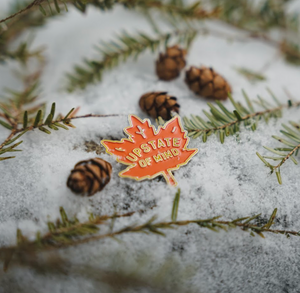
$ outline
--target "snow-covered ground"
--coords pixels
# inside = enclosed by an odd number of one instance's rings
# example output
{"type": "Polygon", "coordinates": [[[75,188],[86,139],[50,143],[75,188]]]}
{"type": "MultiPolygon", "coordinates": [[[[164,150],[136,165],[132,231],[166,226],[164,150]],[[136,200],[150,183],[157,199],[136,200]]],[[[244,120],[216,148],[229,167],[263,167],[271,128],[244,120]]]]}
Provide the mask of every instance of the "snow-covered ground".
{"type": "MultiPolygon", "coordinates": [[[[68,273],[43,274],[27,267],[11,267],[7,273],[0,273],[0,292],[204,292],[299,292],[300,256],[300,237],[287,238],[283,235],[265,234],[266,238],[252,237],[239,229],[217,233],[191,225],[174,230],[166,231],[167,237],[141,234],[130,234],[118,237],[122,242],[109,239],[61,251],[60,255],[68,261],[68,273]],[[132,281],[131,277],[141,278],[149,284],[148,288],[130,289],[130,284],[122,283],[122,291],[109,284],[109,272],[119,272],[119,281],[126,276],[132,281]]],[[[22,229],[24,235],[34,238],[36,231],[47,231],[47,220],[55,220],[59,215],[59,207],[63,206],[69,215],[76,215],[81,219],[87,219],[89,211],[99,214],[123,213],[145,209],[145,213],[117,220],[115,229],[134,223],[143,223],[154,215],[160,220],[169,220],[176,189],[168,186],[165,182],[156,180],[139,182],[118,177],[118,173],[125,168],[111,156],[102,153],[100,157],[110,162],[113,167],[112,179],[103,191],[89,198],[84,198],[74,195],[65,184],[70,171],[78,161],[94,157],[96,153],[86,153],[84,143],[93,140],[98,143],[105,138],[124,138],[122,130],[128,125],[128,119],[124,116],[111,118],[92,118],[73,121],[77,129],[61,130],[48,135],[38,131],[32,131],[23,137],[22,152],[16,154],[16,159],[0,162],[0,246],[13,245],[16,241],[16,228],[22,229]],[[155,203],[157,208],[149,209],[155,203]]],[[[256,155],[256,150],[264,154],[263,145],[272,146],[278,145],[271,135],[278,134],[282,123],[290,120],[299,121],[299,109],[284,111],[283,118],[279,121],[261,122],[256,132],[244,130],[236,137],[228,137],[222,146],[214,135],[204,144],[201,139],[191,140],[189,146],[199,148],[199,152],[190,163],[174,173],[182,192],[177,220],[204,218],[221,215],[229,219],[262,213],[267,218],[277,206],[279,219],[274,226],[279,229],[300,230],[299,167],[288,161],[281,169],[283,185],[278,185],[275,174],[271,176],[256,155]]],[[[92,86],[81,92],[69,93],[61,91],[66,82],[64,75],[83,57],[96,57],[93,47],[99,40],[108,40],[121,29],[150,31],[148,24],[139,14],[118,8],[105,13],[90,9],[85,16],[72,9],[63,17],[48,21],[45,27],[37,30],[33,47],[46,46],[47,64],[42,80],[43,96],[50,104],[56,102],[58,112],[65,113],[72,107],[80,106],[80,114],[96,113],[107,114],[111,113],[134,114],[145,118],[138,105],[139,96],[149,91],[164,90],[177,97],[180,104],[180,115],[199,114],[208,107],[205,100],[195,96],[188,89],[183,80],[183,76],[171,82],[158,81],[154,71],[154,61],[156,57],[148,53],[143,54],[137,62],[129,62],[105,74],[102,82],[92,86]]],[[[271,88],[281,101],[288,100],[282,88],[287,88],[297,100],[300,92],[300,68],[289,65],[281,58],[277,58],[265,72],[267,80],[253,85],[233,69],[240,66],[258,70],[267,62],[275,59],[276,50],[258,41],[230,42],[213,36],[199,37],[193,44],[188,56],[188,65],[202,65],[211,66],[231,83],[235,100],[242,100],[242,88],[253,98],[260,95],[271,101],[265,87],[271,88]]],[[[18,87],[18,82],[10,75],[10,67],[14,66],[13,62],[0,67],[0,87],[18,87]]],[[[0,142],[6,138],[8,131],[0,129],[0,142]]]]}

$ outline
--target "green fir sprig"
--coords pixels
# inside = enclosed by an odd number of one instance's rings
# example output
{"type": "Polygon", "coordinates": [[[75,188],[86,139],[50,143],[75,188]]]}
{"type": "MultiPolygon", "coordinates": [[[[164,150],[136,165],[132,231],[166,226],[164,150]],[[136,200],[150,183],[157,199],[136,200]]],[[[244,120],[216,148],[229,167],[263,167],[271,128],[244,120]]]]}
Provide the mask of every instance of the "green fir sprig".
{"type": "Polygon", "coordinates": [[[72,243],[73,241],[82,237],[98,233],[101,224],[106,224],[108,220],[113,220],[117,218],[132,216],[135,212],[130,212],[122,215],[116,214],[109,216],[108,215],[96,216],[94,214],[90,214],[88,221],[84,222],[80,222],[76,217],[69,219],[63,207],[60,207],[60,216],[62,217],[54,222],[48,221],[48,232],[42,236],[39,230],[36,234],[36,240],[30,242],[22,233],[20,229],[17,230],[17,246],[2,250],[0,247],[0,256],[4,256],[4,271],[6,271],[13,255],[20,256],[21,253],[37,251],[41,248],[54,247],[59,247],[68,243],[72,243]]]}
{"type": "MultiPolygon", "coordinates": [[[[17,140],[27,132],[31,130],[37,129],[47,134],[51,134],[50,130],[46,128],[46,126],[53,130],[59,130],[60,127],[68,131],[68,127],[76,127],[70,123],[70,115],[74,110],[74,108],[70,110],[68,114],[65,117],[54,120],[53,118],[55,113],[55,103],[53,103],[50,112],[44,120],[44,113],[41,109],[37,111],[36,116],[32,117],[30,112],[26,110],[23,116],[23,123],[19,127],[18,118],[13,116],[8,120],[12,123],[10,124],[0,120],[0,124],[11,131],[10,135],[8,137],[0,146],[0,155],[7,152],[21,151],[14,148],[23,142],[21,141],[10,147],[6,147],[13,143],[17,140]]],[[[0,157],[0,160],[14,158],[14,156],[9,157],[0,157]]]]}
{"type": "Polygon", "coordinates": [[[18,10],[5,18],[0,20],[0,24],[8,21],[12,19],[21,15],[23,15],[30,12],[33,8],[39,7],[40,11],[45,15],[47,14],[42,4],[45,3],[47,4],[47,7],[53,16],[55,10],[58,13],[60,13],[60,3],[63,3],[67,10],[67,7],[65,3],[65,1],[61,0],[33,0],[24,7],[25,8],[19,9],[18,7],[18,10]],[[54,10],[52,6],[56,7],[55,8],[54,10]]]}
{"type": "MultiPolygon", "coordinates": [[[[0,149],[0,155],[1,155],[8,152],[12,152],[21,151],[21,150],[15,148],[19,145],[24,141],[21,141],[13,145],[8,147],[3,147],[9,144],[6,144],[2,147],[0,149]]],[[[9,159],[15,158],[15,156],[9,156],[7,157],[0,157],[0,161],[6,160],[9,159]]]]}
{"type": "Polygon", "coordinates": [[[300,146],[300,124],[292,121],[289,122],[290,125],[282,124],[283,130],[279,130],[284,136],[283,138],[278,136],[271,136],[275,139],[280,142],[283,146],[275,148],[274,149],[269,147],[263,146],[267,150],[274,155],[264,156],[260,155],[257,151],[257,155],[267,167],[269,167],[271,171],[271,174],[275,172],[277,179],[279,184],[282,184],[282,179],[280,169],[282,165],[286,163],[290,159],[294,164],[298,164],[296,157],[298,154],[300,146]],[[276,162],[280,162],[274,165],[269,162],[270,160],[276,162]]]}
{"type": "Polygon", "coordinates": [[[233,112],[228,109],[220,102],[216,101],[217,107],[211,103],[207,103],[210,108],[210,113],[203,109],[204,114],[209,120],[207,121],[199,116],[191,115],[191,118],[183,117],[184,123],[190,137],[195,138],[202,136],[203,142],[207,141],[208,136],[215,134],[219,137],[221,143],[224,143],[226,137],[235,134],[240,131],[241,124],[245,126],[245,128],[249,128],[253,131],[256,130],[258,122],[263,119],[266,123],[271,118],[278,118],[282,116],[282,112],[283,108],[296,107],[300,106],[300,102],[293,102],[289,101],[285,104],[280,103],[274,94],[269,90],[268,90],[277,105],[272,105],[264,99],[259,96],[256,102],[265,110],[257,111],[255,110],[253,104],[245,92],[243,90],[243,95],[246,101],[246,105],[236,102],[229,93],[229,98],[234,108],[233,112]]]}
{"type": "MultiPolygon", "coordinates": [[[[68,74],[69,82],[67,88],[70,92],[78,88],[84,89],[89,84],[94,83],[101,80],[103,71],[118,66],[121,62],[125,62],[129,57],[133,57],[134,61],[144,51],[149,48],[153,53],[158,51],[159,47],[164,43],[168,43],[169,39],[173,39],[174,43],[186,43],[190,44],[196,35],[201,34],[212,34],[222,38],[229,38],[226,34],[214,30],[198,26],[197,20],[203,21],[204,17],[197,18],[197,13],[191,8],[183,8],[189,11],[189,17],[185,17],[183,13],[175,13],[169,6],[164,4],[163,6],[157,5],[153,5],[161,11],[165,16],[163,17],[174,30],[168,34],[161,34],[150,13],[146,9],[146,15],[157,36],[147,35],[140,33],[134,34],[122,33],[116,40],[109,42],[103,42],[98,48],[102,57],[95,60],[84,59],[84,65],[75,67],[74,73],[68,74]],[[185,35],[187,36],[187,40],[181,39],[185,35]]],[[[289,46],[284,35],[281,41],[275,40],[268,35],[266,29],[255,32],[245,26],[243,29],[247,34],[245,38],[259,40],[280,51],[289,60],[296,64],[300,57],[299,49],[295,46],[289,46]]],[[[261,74],[253,72],[240,67],[239,72],[251,80],[263,80],[266,78],[261,74]]],[[[233,23],[217,15],[216,18],[220,18],[224,21],[229,22],[232,26],[233,23]]],[[[215,10],[222,10],[222,4],[216,6],[215,10]]],[[[190,6],[199,9],[197,2],[190,6]]],[[[256,16],[260,16],[260,12],[256,12],[256,16]]],[[[183,9],[177,2],[178,8],[183,9]]],[[[238,41],[241,38],[237,37],[238,41]]]]}
{"type": "MultiPolygon", "coordinates": [[[[12,131],[8,137],[0,146],[0,155],[3,153],[16,151],[14,148],[19,145],[22,141],[16,144],[11,147],[5,148],[14,142],[27,132],[37,129],[47,134],[51,134],[51,132],[48,128],[56,131],[61,128],[67,130],[71,127],[72,128],[76,128],[70,121],[74,119],[94,117],[106,117],[121,116],[118,114],[109,114],[105,115],[97,114],[90,114],[78,116],[74,116],[75,108],[73,108],[68,112],[66,116],[58,115],[56,119],[53,119],[55,112],[56,105],[53,103],[49,114],[47,116],[41,109],[35,114],[34,118],[28,118],[28,111],[24,112],[23,120],[23,124],[14,124],[14,126],[10,125],[5,122],[0,120],[0,125],[12,131]]],[[[2,160],[13,158],[15,157],[15,156],[2,158],[2,160]]]]}
{"type": "Polygon", "coordinates": [[[264,233],[282,234],[288,237],[293,236],[300,236],[299,232],[290,230],[271,229],[277,213],[277,209],[274,210],[266,224],[262,225],[253,224],[260,216],[260,214],[249,217],[244,217],[231,220],[220,220],[220,216],[213,217],[206,219],[185,220],[177,221],[177,215],[180,197],[180,189],[175,196],[171,215],[172,221],[167,222],[163,221],[157,221],[157,217],[153,217],[144,223],[139,225],[135,224],[130,225],[117,230],[109,229],[108,233],[99,234],[101,225],[105,224],[109,220],[114,221],[118,218],[133,216],[134,212],[121,215],[115,214],[111,216],[106,215],[102,216],[90,215],[88,221],[81,222],[75,217],[70,220],[65,211],[61,206],[60,210],[61,218],[55,222],[48,222],[48,232],[43,235],[37,231],[35,240],[30,240],[22,234],[20,229],[17,230],[17,244],[14,246],[4,247],[0,248],[0,256],[4,263],[4,270],[6,270],[13,257],[20,258],[25,254],[34,257],[37,252],[63,248],[82,244],[107,238],[114,238],[117,236],[129,233],[144,233],[150,235],[166,236],[165,230],[177,228],[183,226],[195,224],[200,228],[204,228],[216,232],[222,230],[227,232],[233,228],[239,228],[243,231],[250,232],[251,237],[257,235],[265,239],[264,233]]]}
{"type": "MultiPolygon", "coordinates": [[[[10,13],[16,17],[5,24],[3,19],[0,24],[0,61],[5,61],[5,59],[14,59],[19,60],[24,63],[24,59],[27,60],[28,58],[35,57],[35,54],[39,59],[41,54],[41,50],[31,51],[27,41],[27,44],[23,42],[19,44],[19,46],[16,50],[12,50],[11,47],[12,42],[24,32],[29,29],[41,26],[45,23],[45,17],[40,13],[35,13],[34,11],[28,10],[24,13],[20,14],[16,14],[22,9],[19,1],[12,1],[11,6],[10,13]]],[[[30,1],[23,1],[23,5],[28,5],[30,1]]]]}
{"type": "Polygon", "coordinates": [[[213,0],[209,2],[220,9],[220,18],[234,26],[245,29],[250,29],[253,31],[259,31],[263,30],[266,31],[272,28],[277,28],[298,30],[299,18],[299,14],[296,12],[287,12],[287,5],[293,0],[265,0],[257,2],[250,0],[242,0],[238,1],[232,0],[213,0]]]}
{"type": "MultiPolygon", "coordinates": [[[[37,111],[39,111],[45,107],[45,103],[37,104],[36,102],[38,95],[39,80],[42,70],[38,70],[36,73],[30,74],[23,78],[24,88],[23,90],[19,91],[8,89],[6,89],[6,95],[2,99],[3,102],[0,102],[0,125],[10,131],[10,133],[3,143],[0,144],[0,155],[9,152],[18,151],[14,148],[23,142],[22,141],[15,143],[17,139],[27,132],[27,129],[23,131],[19,131],[20,129],[19,125],[23,125],[23,127],[27,128],[28,122],[32,120],[37,111]],[[12,144],[12,146],[8,146],[12,144]]],[[[1,157],[0,160],[4,160],[14,158],[14,155],[9,157],[1,157]]]]}
{"type": "Polygon", "coordinates": [[[196,35],[196,31],[192,29],[186,30],[176,30],[170,33],[162,34],[158,34],[154,36],[151,36],[145,33],[131,34],[124,32],[116,38],[118,39],[108,42],[102,42],[97,48],[102,57],[98,60],[85,60],[85,66],[76,66],[74,74],[68,74],[69,81],[68,90],[72,91],[78,88],[84,89],[89,83],[94,83],[102,79],[102,73],[106,70],[114,68],[120,63],[125,61],[130,58],[136,60],[139,56],[141,54],[147,50],[154,52],[158,51],[162,45],[167,46],[171,40],[175,43],[180,43],[188,46],[196,35]]]}
{"type": "MultiPolygon", "coordinates": [[[[25,65],[31,57],[32,58],[36,58],[40,60],[43,60],[43,50],[42,48],[35,50],[30,50],[28,47],[28,43],[22,42],[18,47],[17,49],[12,51],[6,50],[1,51],[1,49],[0,50],[0,63],[4,62],[8,59],[10,59],[18,61],[22,64],[25,65]]],[[[1,44],[0,47],[1,48],[1,44]]]]}
{"type": "Polygon", "coordinates": [[[166,1],[152,0],[35,0],[33,1],[24,1],[23,6],[17,1],[13,2],[10,12],[11,15],[1,20],[0,21],[0,61],[9,58],[23,61],[25,57],[28,58],[39,54],[39,52],[34,52],[28,51],[28,46],[25,48],[25,44],[21,44],[19,49],[11,52],[9,44],[18,36],[27,29],[40,26],[46,22],[47,18],[59,15],[63,11],[68,11],[67,5],[72,5],[84,13],[89,5],[104,11],[111,9],[116,5],[123,5],[125,8],[134,9],[142,12],[155,10],[173,17],[178,17],[183,20],[190,20],[194,19],[199,20],[214,17],[217,15],[218,11],[217,9],[210,11],[203,9],[200,2],[196,2],[191,5],[179,5],[176,3],[166,1]],[[5,23],[2,29],[1,27],[1,23],[5,23]],[[38,8],[42,13],[36,11],[38,8]]]}
{"type": "MultiPolygon", "coordinates": [[[[24,85],[24,89],[20,91],[6,89],[7,94],[1,99],[5,102],[0,102],[0,126],[9,130],[10,132],[8,136],[0,145],[0,155],[21,150],[15,148],[20,145],[23,141],[17,142],[18,139],[26,133],[36,129],[47,134],[51,134],[51,130],[58,131],[56,130],[63,129],[68,130],[75,127],[70,121],[74,119],[94,117],[103,117],[121,116],[118,114],[110,114],[106,115],[96,114],[89,114],[76,116],[76,114],[79,109],[72,108],[66,115],[59,114],[55,116],[56,108],[56,104],[53,102],[51,108],[48,114],[46,114],[46,103],[37,103],[40,97],[39,88],[39,80],[42,72],[42,68],[36,72],[28,75],[23,78],[24,85]]],[[[7,156],[5,157],[0,157],[0,161],[15,158],[15,156],[7,156]]]]}
{"type": "Polygon", "coordinates": [[[265,0],[261,1],[243,0],[238,1],[232,0],[213,0],[209,2],[219,8],[218,18],[223,21],[248,33],[250,38],[253,38],[262,41],[266,44],[277,49],[277,50],[281,52],[287,61],[296,65],[300,65],[299,35],[300,21],[299,12],[290,12],[288,6],[293,0],[265,0]],[[274,28],[279,29],[281,41],[276,40],[269,35],[269,31],[274,28]],[[295,44],[295,40],[299,42],[295,44]]]}
{"type": "Polygon", "coordinates": [[[34,0],[21,9],[19,9],[4,19],[0,20],[0,24],[8,21],[22,14],[26,13],[38,7],[44,16],[61,12],[62,8],[66,11],[68,11],[67,4],[70,4],[82,12],[86,12],[87,6],[93,6],[103,11],[112,9],[116,5],[118,4],[130,9],[136,8],[147,9],[155,9],[159,11],[170,13],[174,15],[178,14],[182,17],[189,19],[201,19],[209,17],[213,17],[219,13],[219,9],[218,8],[208,11],[201,7],[201,2],[195,2],[190,5],[178,5],[178,4],[166,1],[154,0],[34,0]]]}
{"type": "MultiPolygon", "coordinates": [[[[162,19],[169,20],[175,27],[180,23],[184,23],[187,21],[202,21],[208,18],[215,18],[225,22],[231,25],[236,26],[248,33],[247,37],[259,40],[281,51],[285,56],[288,61],[298,65],[300,59],[299,44],[290,45],[295,38],[290,36],[290,32],[294,33],[298,33],[298,24],[299,16],[295,14],[286,13],[286,5],[288,1],[266,0],[259,5],[254,4],[249,0],[238,1],[228,0],[224,1],[214,0],[214,8],[209,10],[202,7],[205,7],[199,0],[187,5],[182,2],[175,1],[149,0],[42,0],[34,0],[21,9],[17,5],[12,11],[12,15],[0,21],[7,23],[9,29],[3,30],[0,34],[0,55],[2,59],[14,56],[13,52],[9,52],[8,47],[8,39],[14,38],[27,28],[42,25],[45,21],[45,17],[41,14],[36,14],[34,10],[39,7],[43,14],[49,16],[54,16],[59,14],[63,10],[67,10],[67,5],[72,5],[83,12],[91,5],[102,10],[112,9],[115,5],[119,5],[145,13],[151,17],[151,10],[157,10],[163,15],[162,19]],[[281,41],[277,41],[269,37],[267,33],[271,27],[279,27],[285,30],[281,41]]],[[[195,23],[189,23],[190,28],[195,27],[195,23]]]]}

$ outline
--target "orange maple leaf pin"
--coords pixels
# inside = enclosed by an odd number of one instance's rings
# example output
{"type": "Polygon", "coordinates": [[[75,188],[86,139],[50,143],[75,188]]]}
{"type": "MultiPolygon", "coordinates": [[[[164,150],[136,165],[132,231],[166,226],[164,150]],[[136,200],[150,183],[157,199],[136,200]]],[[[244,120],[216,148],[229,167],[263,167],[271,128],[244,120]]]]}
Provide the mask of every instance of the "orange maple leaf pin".
{"type": "Polygon", "coordinates": [[[159,126],[157,131],[148,119],[142,120],[133,115],[129,115],[130,126],[124,129],[129,138],[124,138],[120,141],[102,140],[101,142],[106,149],[107,153],[117,156],[117,161],[124,164],[129,165],[126,169],[120,172],[118,176],[138,180],[151,179],[162,174],[169,185],[178,185],[172,173],[173,170],[177,170],[181,166],[186,165],[189,161],[198,151],[198,149],[188,149],[187,147],[189,140],[187,133],[183,128],[179,116],[174,117],[163,126],[159,126]]]}

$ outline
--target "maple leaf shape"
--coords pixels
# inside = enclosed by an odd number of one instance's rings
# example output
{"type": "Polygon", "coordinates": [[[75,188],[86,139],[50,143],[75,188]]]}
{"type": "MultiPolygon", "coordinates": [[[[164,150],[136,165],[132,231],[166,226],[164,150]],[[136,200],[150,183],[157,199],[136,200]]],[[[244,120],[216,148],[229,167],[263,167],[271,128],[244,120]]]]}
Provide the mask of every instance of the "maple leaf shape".
{"type": "Polygon", "coordinates": [[[119,176],[130,178],[137,180],[151,179],[160,175],[163,175],[167,182],[172,185],[178,185],[172,173],[173,170],[179,169],[180,166],[186,165],[189,161],[198,151],[198,149],[187,149],[189,139],[186,132],[183,128],[179,116],[174,117],[163,126],[159,126],[157,131],[148,119],[142,120],[133,115],[129,115],[130,126],[124,129],[129,138],[124,138],[120,141],[102,140],[101,142],[106,149],[107,153],[117,156],[117,161],[130,166],[119,173],[119,176]]]}

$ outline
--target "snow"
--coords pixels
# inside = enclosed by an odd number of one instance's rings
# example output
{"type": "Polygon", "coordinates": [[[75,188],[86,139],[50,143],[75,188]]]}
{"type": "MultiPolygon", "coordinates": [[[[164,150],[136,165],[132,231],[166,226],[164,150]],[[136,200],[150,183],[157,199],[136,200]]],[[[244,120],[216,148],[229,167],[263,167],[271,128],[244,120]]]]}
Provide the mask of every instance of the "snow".
{"type": "MultiPolygon", "coordinates": [[[[0,246],[13,245],[16,241],[16,229],[20,228],[26,236],[33,239],[37,231],[47,232],[47,221],[56,219],[59,215],[59,207],[63,206],[69,216],[75,215],[82,220],[87,219],[89,213],[103,214],[124,213],[131,211],[146,210],[131,217],[117,219],[115,229],[138,223],[144,223],[154,215],[160,220],[170,220],[171,208],[176,189],[168,186],[163,180],[157,180],[138,182],[118,177],[118,173],[125,168],[106,153],[99,156],[112,164],[113,174],[110,182],[103,191],[89,198],[74,195],[65,184],[70,171],[78,161],[96,157],[95,153],[86,153],[84,143],[92,140],[99,143],[101,139],[120,139],[124,137],[122,129],[129,125],[126,115],[133,114],[146,118],[137,105],[139,97],[146,92],[164,90],[177,97],[180,104],[180,115],[199,114],[208,107],[205,100],[193,95],[184,83],[183,77],[171,82],[158,81],[154,73],[154,56],[149,53],[144,53],[136,63],[131,61],[105,74],[102,82],[72,94],[61,91],[66,82],[64,74],[83,58],[97,56],[93,47],[99,40],[107,40],[122,29],[151,31],[146,22],[136,13],[117,8],[110,12],[88,11],[85,16],[72,9],[63,17],[50,20],[45,27],[36,30],[33,47],[46,46],[47,65],[41,82],[49,108],[52,102],[56,102],[58,112],[65,113],[72,107],[81,106],[79,114],[97,113],[102,114],[127,114],[122,117],[77,119],[72,122],[77,129],[60,130],[50,135],[37,131],[32,131],[23,136],[22,152],[16,154],[16,159],[0,162],[0,246]]],[[[265,233],[266,239],[254,237],[238,229],[217,233],[191,225],[166,232],[167,237],[139,234],[130,234],[119,236],[120,242],[110,239],[62,250],[59,255],[68,263],[62,274],[58,269],[46,274],[25,266],[11,266],[7,273],[1,273],[0,292],[208,292],[299,292],[299,250],[300,238],[265,233]],[[109,275],[113,273],[117,274],[117,280],[109,275]],[[124,282],[124,275],[129,283],[124,282]]],[[[199,152],[187,165],[173,172],[181,190],[178,220],[206,218],[223,214],[225,220],[261,213],[263,218],[268,218],[274,209],[279,208],[275,227],[279,229],[300,230],[299,197],[299,167],[288,161],[281,169],[283,185],[279,185],[276,179],[255,155],[256,151],[265,154],[263,146],[278,146],[271,135],[279,135],[281,124],[290,120],[299,121],[299,109],[285,110],[281,121],[271,120],[269,124],[260,123],[255,133],[245,130],[235,137],[228,137],[223,145],[212,135],[204,145],[201,139],[191,140],[189,146],[199,148],[199,152]]],[[[297,99],[300,89],[299,76],[300,68],[289,65],[279,56],[265,72],[267,81],[251,84],[232,68],[243,66],[257,71],[276,56],[276,50],[258,41],[232,42],[212,36],[199,36],[194,43],[188,56],[188,64],[211,66],[232,84],[235,99],[242,101],[241,89],[245,89],[251,99],[260,95],[271,101],[265,87],[271,88],[281,101],[286,101],[285,88],[297,99]]],[[[0,87],[19,87],[18,83],[9,72],[14,62],[0,68],[0,87]]],[[[225,30],[232,34],[241,33],[213,23],[213,27],[225,30]]],[[[0,142],[7,136],[8,131],[1,129],[0,142]]]]}

